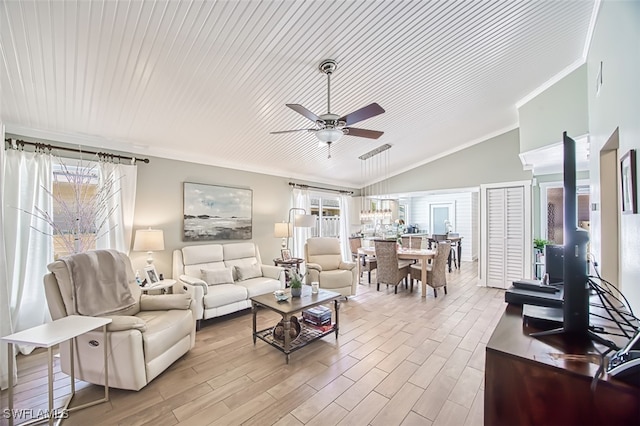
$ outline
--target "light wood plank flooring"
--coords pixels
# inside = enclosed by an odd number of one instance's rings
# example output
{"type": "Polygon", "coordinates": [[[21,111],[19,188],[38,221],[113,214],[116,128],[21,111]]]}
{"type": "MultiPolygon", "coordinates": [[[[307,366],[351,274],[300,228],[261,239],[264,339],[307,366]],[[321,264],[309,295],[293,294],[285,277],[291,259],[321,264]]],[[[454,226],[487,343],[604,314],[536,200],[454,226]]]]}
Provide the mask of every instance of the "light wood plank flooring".
{"type": "MultiPolygon", "coordinates": [[[[261,341],[253,345],[251,335],[251,313],[245,312],[222,319],[209,320],[198,333],[196,347],[139,392],[112,390],[110,402],[72,413],[65,425],[315,425],[481,425],[483,420],[484,369],[485,345],[505,307],[503,291],[477,287],[477,262],[463,262],[461,269],[448,273],[448,296],[441,291],[436,299],[429,287],[426,300],[420,297],[420,285],[412,293],[401,287],[395,295],[392,288],[383,287],[379,292],[363,278],[356,296],[341,304],[341,326],[338,341],[332,334],[292,354],[287,366],[283,354],[261,341]]],[[[46,409],[47,399],[45,352],[40,351],[28,356],[18,356],[19,384],[15,387],[17,408],[46,409]]],[[[79,392],[74,404],[101,396],[101,387],[78,382],[79,392]]],[[[61,401],[69,387],[69,378],[56,367],[56,388],[61,401]]],[[[278,318],[274,313],[259,311],[259,328],[277,323],[278,318]]],[[[7,407],[7,394],[2,391],[2,408],[7,407]]]]}

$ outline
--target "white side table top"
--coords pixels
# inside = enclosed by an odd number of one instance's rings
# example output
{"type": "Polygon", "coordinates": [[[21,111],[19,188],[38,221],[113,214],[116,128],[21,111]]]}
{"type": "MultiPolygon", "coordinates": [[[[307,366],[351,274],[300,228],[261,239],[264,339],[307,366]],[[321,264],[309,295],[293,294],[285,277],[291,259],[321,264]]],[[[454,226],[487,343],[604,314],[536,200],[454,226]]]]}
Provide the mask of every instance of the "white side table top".
{"type": "Polygon", "coordinates": [[[156,290],[158,290],[165,289],[171,287],[175,284],[176,284],[176,280],[170,279],[165,279],[157,282],[153,284],[144,286],[139,288],[143,291],[156,290]]]}
{"type": "Polygon", "coordinates": [[[39,347],[50,347],[85,333],[112,322],[110,318],[71,315],[54,321],[3,337],[0,340],[10,343],[33,345],[39,347]]]}

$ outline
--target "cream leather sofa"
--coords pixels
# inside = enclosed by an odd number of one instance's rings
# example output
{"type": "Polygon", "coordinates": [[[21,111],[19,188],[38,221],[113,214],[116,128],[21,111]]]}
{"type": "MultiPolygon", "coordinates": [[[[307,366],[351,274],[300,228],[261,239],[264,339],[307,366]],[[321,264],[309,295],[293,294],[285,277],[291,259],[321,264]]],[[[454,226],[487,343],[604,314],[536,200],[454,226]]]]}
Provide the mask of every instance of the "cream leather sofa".
{"type": "MultiPolygon", "coordinates": [[[[137,390],[141,389],[192,348],[195,343],[195,312],[191,309],[194,304],[189,295],[175,294],[151,296],[143,294],[136,283],[129,259],[125,254],[111,250],[104,250],[119,255],[126,270],[122,272],[126,278],[134,304],[127,308],[114,313],[98,315],[111,318],[113,322],[108,326],[107,338],[109,342],[108,366],[109,386],[120,389],[137,390]]],[[[73,286],[69,270],[63,261],[59,260],[48,265],[49,272],[44,278],[45,293],[51,315],[54,320],[70,315],[79,315],[83,310],[73,296],[73,286]]],[[[100,329],[82,335],[77,338],[75,348],[75,377],[93,384],[104,385],[103,334],[100,329]]],[[[70,356],[68,344],[60,344],[61,368],[65,373],[70,374],[70,356]]]]}
{"type": "Polygon", "coordinates": [[[318,281],[321,288],[339,293],[346,297],[356,295],[357,283],[357,270],[355,262],[343,262],[342,257],[339,239],[326,237],[314,237],[308,239],[304,247],[307,272],[306,282],[309,284],[314,281],[318,281]]]}
{"type": "Polygon", "coordinates": [[[224,315],[251,307],[250,297],[272,292],[285,287],[284,268],[262,264],[258,248],[252,241],[243,243],[211,244],[188,246],[173,252],[173,278],[178,281],[177,290],[191,294],[196,302],[196,313],[199,329],[201,320],[224,315]]]}

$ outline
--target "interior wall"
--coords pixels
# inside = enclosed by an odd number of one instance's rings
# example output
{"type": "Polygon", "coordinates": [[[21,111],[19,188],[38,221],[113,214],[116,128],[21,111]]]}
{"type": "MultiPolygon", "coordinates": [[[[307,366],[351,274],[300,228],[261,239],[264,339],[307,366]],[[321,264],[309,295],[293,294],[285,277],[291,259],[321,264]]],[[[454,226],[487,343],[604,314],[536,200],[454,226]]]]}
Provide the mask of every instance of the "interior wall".
{"type": "MultiPolygon", "coordinates": [[[[640,150],[640,122],[638,118],[640,109],[640,50],[639,46],[640,34],[640,2],[603,0],[600,7],[587,60],[588,70],[588,89],[590,144],[590,171],[591,176],[600,176],[600,151],[618,127],[619,134],[618,165],[621,156],[625,154],[631,149],[640,150]],[[602,75],[602,84],[598,91],[597,80],[602,75]],[[602,64],[602,74],[599,72],[602,64]]],[[[629,300],[634,310],[640,311],[640,285],[637,280],[640,275],[640,214],[619,214],[620,225],[619,230],[619,288],[629,300]]],[[[599,235],[603,232],[601,210],[591,211],[591,226],[592,234],[599,235]]],[[[591,189],[591,201],[601,206],[604,199],[601,195],[602,189],[599,180],[593,178],[591,189]]],[[[591,250],[597,262],[603,257],[600,237],[591,240],[591,250]]]]}
{"type": "MultiPolygon", "coordinates": [[[[241,242],[231,241],[186,242],[182,238],[183,214],[183,182],[189,182],[251,189],[253,202],[252,211],[252,241],[258,245],[263,263],[272,264],[273,258],[280,257],[281,239],[273,236],[275,222],[286,221],[291,202],[291,188],[288,184],[291,179],[280,177],[154,157],[150,157],[150,163],[138,165],[138,181],[135,211],[134,230],[149,227],[163,229],[165,238],[165,251],[154,254],[154,262],[158,271],[171,275],[171,258],[173,250],[192,244],[241,242]]],[[[131,252],[131,259],[136,267],[143,267],[146,253],[131,252]]],[[[299,182],[324,187],[328,186],[305,182],[299,182]]]]}
{"type": "Polygon", "coordinates": [[[580,136],[588,133],[588,108],[586,86],[587,88],[587,69],[586,64],[579,67],[571,73],[518,109],[520,140],[520,152],[525,152],[555,143],[561,142],[562,131],[567,131],[571,135],[580,136]]]}
{"type": "MultiPolygon", "coordinates": [[[[452,189],[477,187],[481,184],[526,180],[530,180],[532,176],[531,171],[524,171],[519,156],[519,137],[518,130],[514,129],[465,149],[389,178],[385,183],[390,193],[401,193],[417,191],[452,189]]],[[[375,189],[367,187],[366,192],[375,189]]]]}
{"type": "Polygon", "coordinates": [[[455,193],[433,194],[411,197],[410,208],[411,224],[417,224],[421,232],[426,232],[431,233],[430,224],[430,205],[441,203],[453,203],[455,206],[455,222],[453,232],[459,233],[462,238],[462,261],[471,261],[477,259],[477,237],[474,233],[474,226],[477,227],[478,216],[476,210],[474,216],[473,201],[473,193],[477,196],[478,192],[457,192],[455,193]]]}

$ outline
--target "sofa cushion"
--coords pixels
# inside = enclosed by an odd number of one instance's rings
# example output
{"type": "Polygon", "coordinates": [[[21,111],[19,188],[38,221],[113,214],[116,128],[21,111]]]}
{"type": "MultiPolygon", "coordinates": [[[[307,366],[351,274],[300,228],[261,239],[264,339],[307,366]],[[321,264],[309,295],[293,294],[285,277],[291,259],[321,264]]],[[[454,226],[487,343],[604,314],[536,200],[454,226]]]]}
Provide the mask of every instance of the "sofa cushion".
{"type": "Polygon", "coordinates": [[[201,269],[202,279],[209,285],[229,284],[233,284],[233,276],[231,268],[223,268],[221,269],[201,269]]]}
{"type": "Polygon", "coordinates": [[[262,271],[260,265],[256,264],[250,264],[252,265],[243,266],[239,265],[235,266],[236,274],[238,281],[244,281],[253,278],[262,277],[262,271]]]}
{"type": "Polygon", "coordinates": [[[204,305],[205,309],[217,308],[240,301],[246,300],[248,296],[248,290],[243,286],[235,284],[218,284],[220,285],[210,286],[207,294],[203,298],[204,305]]]}
{"type": "Polygon", "coordinates": [[[238,287],[245,287],[249,298],[252,297],[264,294],[271,293],[276,290],[281,290],[281,285],[280,281],[270,278],[259,277],[237,282],[236,285],[238,287]]]}
{"type": "Polygon", "coordinates": [[[222,245],[218,244],[207,244],[201,245],[189,246],[182,248],[183,261],[185,266],[190,265],[207,264],[219,262],[223,262],[223,252],[222,245]]]}

